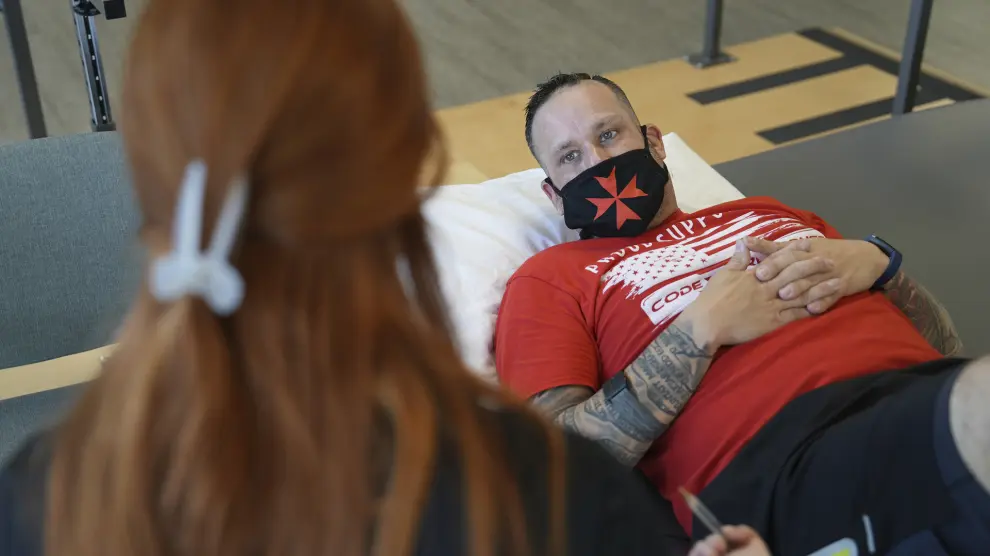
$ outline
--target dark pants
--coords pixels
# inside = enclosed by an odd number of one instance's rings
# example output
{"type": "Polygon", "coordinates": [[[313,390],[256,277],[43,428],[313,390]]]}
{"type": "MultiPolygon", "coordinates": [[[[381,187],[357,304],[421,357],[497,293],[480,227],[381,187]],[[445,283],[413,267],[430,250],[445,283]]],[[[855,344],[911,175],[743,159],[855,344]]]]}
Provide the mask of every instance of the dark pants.
{"type": "Polygon", "coordinates": [[[951,391],[959,372],[954,375],[942,388],[935,403],[934,426],[934,444],[938,466],[945,486],[954,503],[956,515],[953,520],[905,539],[890,552],[890,556],[940,556],[944,555],[963,556],[990,556],[990,494],[985,491],[965,465],[957,448],[951,432],[949,416],[949,403],[951,391]]]}
{"type": "MultiPolygon", "coordinates": [[[[950,393],[966,361],[944,359],[905,369],[874,374],[825,386],[798,397],[771,419],[701,494],[702,499],[724,523],[749,524],[764,536],[774,553],[799,556],[840,553],[843,546],[856,546],[859,554],[889,554],[893,556],[990,556],[990,497],[964,465],[948,424],[950,393]]],[[[705,530],[695,519],[694,536],[703,537],[705,530]]]]}

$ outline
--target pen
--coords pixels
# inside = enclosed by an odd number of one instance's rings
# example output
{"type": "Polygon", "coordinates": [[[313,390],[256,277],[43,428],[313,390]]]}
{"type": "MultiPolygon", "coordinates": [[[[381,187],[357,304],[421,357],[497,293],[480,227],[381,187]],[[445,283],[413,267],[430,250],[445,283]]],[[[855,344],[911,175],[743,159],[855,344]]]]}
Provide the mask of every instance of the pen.
{"type": "Polygon", "coordinates": [[[722,531],[723,526],[710,510],[702,503],[700,499],[682,487],[679,487],[679,491],[692,512],[711,532],[720,536],[725,543],[727,548],[731,548],[730,544],[723,534],[722,531]]]}

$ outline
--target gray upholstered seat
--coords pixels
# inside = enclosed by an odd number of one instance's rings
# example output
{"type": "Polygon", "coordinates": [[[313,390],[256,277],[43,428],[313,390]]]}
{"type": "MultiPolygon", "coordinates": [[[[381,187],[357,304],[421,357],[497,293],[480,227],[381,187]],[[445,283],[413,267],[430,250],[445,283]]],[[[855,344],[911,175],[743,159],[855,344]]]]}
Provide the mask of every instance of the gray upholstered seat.
{"type": "MultiPolygon", "coordinates": [[[[140,250],[136,241],[138,218],[128,181],[119,138],[115,133],[99,133],[35,140],[0,147],[0,369],[36,362],[96,348],[108,344],[129,303],[140,273],[140,250]]],[[[25,436],[51,418],[65,403],[71,390],[0,401],[0,459],[25,436]]]]}

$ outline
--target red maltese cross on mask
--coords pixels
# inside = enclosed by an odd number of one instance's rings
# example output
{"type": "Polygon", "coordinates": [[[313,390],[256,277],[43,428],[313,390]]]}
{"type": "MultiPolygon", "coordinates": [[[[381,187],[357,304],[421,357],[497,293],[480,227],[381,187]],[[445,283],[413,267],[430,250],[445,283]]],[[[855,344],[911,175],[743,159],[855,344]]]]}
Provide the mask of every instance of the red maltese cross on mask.
{"type": "Polygon", "coordinates": [[[622,200],[646,196],[647,194],[637,187],[635,174],[619,194],[617,190],[617,186],[614,167],[608,178],[596,177],[597,180],[610,196],[606,198],[588,198],[587,200],[597,207],[597,213],[594,219],[598,220],[614,203],[616,207],[616,228],[621,229],[626,220],[640,220],[640,216],[626,205],[622,200]]]}

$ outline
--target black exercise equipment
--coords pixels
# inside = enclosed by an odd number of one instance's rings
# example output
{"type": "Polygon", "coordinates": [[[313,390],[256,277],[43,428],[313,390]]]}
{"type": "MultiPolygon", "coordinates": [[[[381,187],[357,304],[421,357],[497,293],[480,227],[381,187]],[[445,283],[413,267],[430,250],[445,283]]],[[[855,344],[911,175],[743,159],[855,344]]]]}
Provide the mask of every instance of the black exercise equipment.
{"type": "Polygon", "coordinates": [[[688,62],[700,69],[732,61],[735,59],[720,49],[723,6],[723,0],[708,0],[706,14],[703,41],[703,47],[701,52],[687,56],[688,62]]]}
{"type": "MultiPolygon", "coordinates": [[[[0,0],[0,13],[5,23],[13,57],[14,68],[30,138],[41,138],[47,135],[40,95],[24,19],[21,0],[0,0]]],[[[91,113],[91,126],[94,131],[106,131],[115,129],[106,88],[106,82],[99,50],[95,18],[102,13],[88,0],[70,0],[73,13],[85,79],[90,99],[91,113]]],[[[105,17],[109,20],[126,17],[125,0],[108,0],[103,2],[105,17]]]]}
{"type": "MultiPolygon", "coordinates": [[[[71,2],[84,76],[89,96],[92,131],[112,131],[117,128],[113,120],[100,51],[95,20],[102,12],[89,0],[70,0],[71,2]]],[[[105,17],[109,20],[126,17],[126,10],[124,0],[109,0],[104,2],[105,17]]]]}
{"type": "Polygon", "coordinates": [[[40,98],[21,5],[21,0],[0,0],[0,9],[5,23],[13,57],[15,74],[19,84],[22,104],[30,137],[35,138],[45,137],[47,133],[42,110],[40,98]]]}
{"type": "MultiPolygon", "coordinates": [[[[921,76],[921,67],[934,0],[911,0],[910,12],[900,65],[898,82],[891,111],[892,115],[902,115],[913,110],[921,76]]],[[[687,61],[696,67],[701,69],[732,61],[732,57],[720,49],[722,24],[723,0],[708,0],[703,37],[702,51],[687,57],[687,61]]]]}

